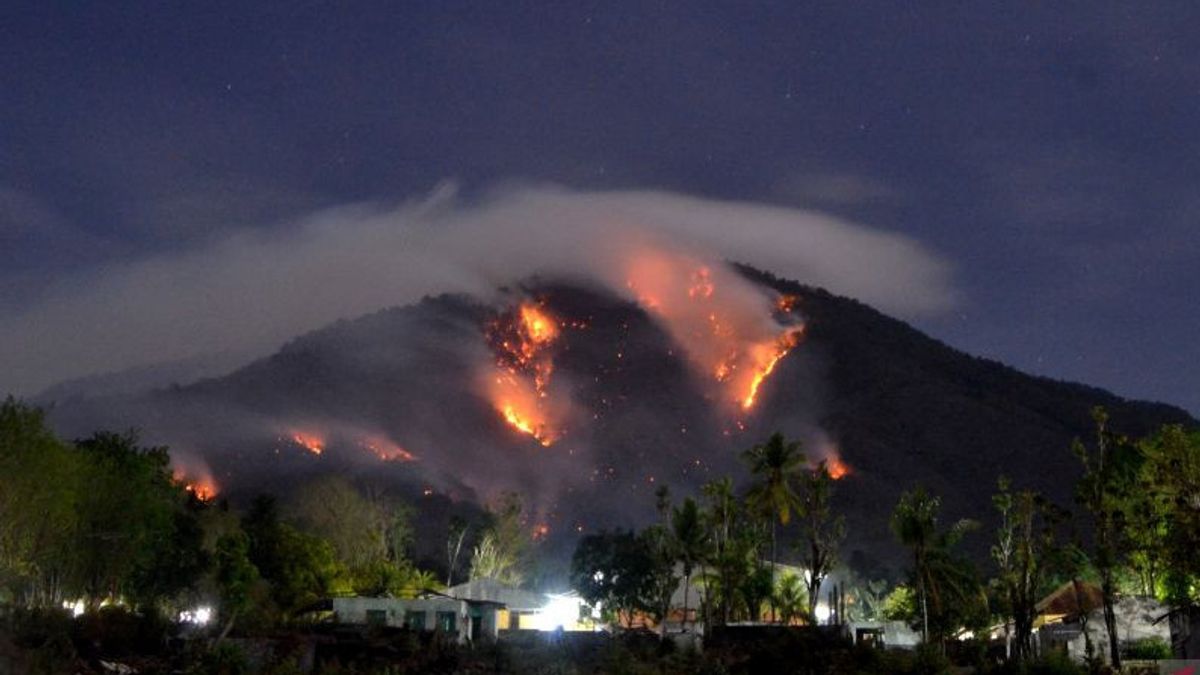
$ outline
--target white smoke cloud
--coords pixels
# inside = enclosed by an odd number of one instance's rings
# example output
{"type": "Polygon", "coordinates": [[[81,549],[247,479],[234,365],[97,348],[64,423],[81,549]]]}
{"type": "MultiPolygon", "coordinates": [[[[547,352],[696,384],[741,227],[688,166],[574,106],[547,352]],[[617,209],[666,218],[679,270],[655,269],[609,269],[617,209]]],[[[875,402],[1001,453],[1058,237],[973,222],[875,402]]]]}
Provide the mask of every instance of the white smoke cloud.
{"type": "Polygon", "coordinates": [[[581,192],[545,187],[512,188],[468,204],[447,186],[426,199],[389,209],[358,205],[319,212],[289,228],[241,232],[182,254],[163,255],[63,279],[30,308],[0,318],[0,391],[28,394],[62,379],[220,351],[266,353],[289,338],[339,318],[347,318],[443,292],[466,292],[490,296],[496,287],[536,274],[582,278],[618,287],[614,258],[642,236],[703,258],[737,261],[861,300],[904,318],[938,312],[953,306],[957,298],[947,263],[914,240],[811,211],[749,203],[723,202],[655,191],[581,192]]]}

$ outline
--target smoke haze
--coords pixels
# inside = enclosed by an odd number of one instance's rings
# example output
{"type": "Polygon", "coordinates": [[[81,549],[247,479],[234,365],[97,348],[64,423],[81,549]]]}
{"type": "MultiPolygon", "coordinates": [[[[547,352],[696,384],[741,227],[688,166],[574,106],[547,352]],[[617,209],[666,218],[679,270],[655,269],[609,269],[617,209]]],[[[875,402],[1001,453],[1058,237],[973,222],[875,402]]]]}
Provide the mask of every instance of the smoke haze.
{"type": "Polygon", "coordinates": [[[468,203],[448,184],[425,199],[392,208],[356,205],[319,212],[287,229],[238,233],[187,252],[149,258],[100,272],[62,279],[31,305],[0,320],[0,390],[28,395],[63,379],[220,352],[264,354],[294,336],[340,318],[350,318],[384,307],[406,304],[429,294],[460,291],[489,299],[496,288],[536,274],[597,283],[633,299],[623,265],[631,246],[658,244],[702,261],[737,261],[860,299],[890,313],[910,317],[946,310],[958,300],[946,262],[913,240],[810,211],[747,203],[722,202],[656,191],[580,192],[552,187],[509,188],[468,203]]]}

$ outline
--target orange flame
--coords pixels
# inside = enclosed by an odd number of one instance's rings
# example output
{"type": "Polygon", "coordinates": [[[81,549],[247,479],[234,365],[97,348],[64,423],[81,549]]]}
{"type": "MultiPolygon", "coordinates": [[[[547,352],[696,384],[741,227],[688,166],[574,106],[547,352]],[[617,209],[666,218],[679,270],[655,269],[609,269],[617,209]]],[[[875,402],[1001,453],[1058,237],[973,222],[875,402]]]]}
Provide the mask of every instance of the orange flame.
{"type": "Polygon", "coordinates": [[[290,435],[292,441],[306,450],[315,455],[321,455],[325,448],[325,441],[323,437],[313,434],[305,432],[294,432],[290,435]]]}
{"type": "Polygon", "coordinates": [[[832,455],[826,459],[826,467],[829,474],[834,480],[838,480],[852,473],[852,469],[837,455],[832,455]]]}
{"type": "Polygon", "coordinates": [[[708,266],[693,258],[652,248],[638,249],[628,260],[626,283],[643,307],[658,317],[695,365],[729,390],[728,399],[744,410],[751,409],[757,401],[760,388],[784,356],[798,344],[803,331],[795,325],[780,328],[779,320],[788,321],[787,317],[772,318],[774,312],[789,312],[795,300],[787,296],[777,299],[774,306],[754,288],[738,281],[727,268],[708,266]]]}
{"type": "Polygon", "coordinates": [[[773,343],[752,345],[749,352],[752,363],[751,375],[749,383],[745,388],[746,393],[741,402],[742,409],[749,410],[754,406],[759,389],[763,382],[774,370],[779,361],[798,343],[802,334],[802,329],[796,329],[788,332],[777,338],[773,343]]]}
{"type": "Polygon", "coordinates": [[[377,436],[367,436],[359,441],[359,445],[369,451],[383,461],[390,461],[411,462],[416,460],[415,456],[410,452],[386,438],[377,436]]]}
{"type": "Polygon", "coordinates": [[[488,391],[494,407],[511,427],[534,438],[543,446],[551,446],[559,435],[552,423],[553,411],[549,401],[547,389],[553,372],[553,361],[547,350],[560,334],[560,327],[556,321],[545,309],[534,303],[523,302],[516,310],[500,317],[489,328],[489,340],[497,354],[494,374],[489,378],[488,391]]]}
{"type": "Polygon", "coordinates": [[[218,486],[207,467],[201,466],[194,466],[189,462],[187,468],[177,467],[173,468],[172,473],[173,480],[198,499],[202,501],[210,501],[216,497],[219,491],[218,486]]]}

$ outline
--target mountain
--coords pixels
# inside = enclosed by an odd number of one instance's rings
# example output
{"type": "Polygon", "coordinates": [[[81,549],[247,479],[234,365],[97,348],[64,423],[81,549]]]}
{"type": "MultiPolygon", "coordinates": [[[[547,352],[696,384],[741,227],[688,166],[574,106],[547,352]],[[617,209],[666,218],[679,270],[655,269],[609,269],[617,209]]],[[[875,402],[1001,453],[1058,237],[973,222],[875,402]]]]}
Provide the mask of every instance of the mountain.
{"type": "MultiPolygon", "coordinates": [[[[838,482],[838,500],[848,519],[847,558],[860,567],[896,569],[904,565],[886,524],[901,491],[921,483],[943,498],[946,518],[989,518],[996,479],[1001,473],[1068,506],[1078,467],[1068,445],[1092,434],[1091,407],[1107,406],[1114,429],[1137,436],[1170,422],[1195,423],[1185,411],[1167,405],[1125,400],[1099,389],[1027,375],[1001,364],[963,354],[856,301],[742,267],[743,277],[789,299],[790,313],[804,318],[804,336],[763,380],[752,409],[731,405],[720,386],[688,357],[674,334],[636,303],[587,285],[535,279],[505,291],[508,302],[484,302],[463,296],[442,296],[335,324],[295,339],[271,356],[222,377],[131,395],[77,399],[54,407],[51,419],[65,435],[82,435],[98,428],[139,427],[149,442],[169,444],[186,471],[211,471],[224,494],[238,500],[263,491],[286,495],[320,473],[339,472],[398,489],[416,502],[424,533],[418,543],[436,557],[446,517],[512,489],[526,496],[534,524],[546,525],[551,549],[568,551],[579,532],[644,524],[655,517],[653,492],[666,484],[677,497],[696,493],[703,481],[726,475],[746,481],[739,453],[777,430],[804,441],[811,458],[838,458],[850,471],[838,482]],[[507,423],[501,397],[526,392],[549,420],[537,439],[507,423]],[[514,345],[510,331],[523,301],[549,319],[545,340],[514,345]]],[[[974,548],[985,550],[982,533],[974,548]]]]}

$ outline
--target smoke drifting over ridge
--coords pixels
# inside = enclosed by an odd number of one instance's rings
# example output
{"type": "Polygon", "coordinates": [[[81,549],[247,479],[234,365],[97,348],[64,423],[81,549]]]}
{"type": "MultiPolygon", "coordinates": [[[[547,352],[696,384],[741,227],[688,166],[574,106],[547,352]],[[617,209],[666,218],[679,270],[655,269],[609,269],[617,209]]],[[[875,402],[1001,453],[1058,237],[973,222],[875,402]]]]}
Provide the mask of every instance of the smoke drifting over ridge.
{"type": "MultiPolygon", "coordinates": [[[[295,335],[327,323],[444,292],[463,292],[490,299],[497,287],[534,275],[596,283],[636,301],[625,263],[633,249],[658,248],[723,269],[723,260],[738,261],[858,298],[893,314],[911,316],[943,310],[956,302],[947,264],[915,241],[810,211],[745,203],[720,202],[661,192],[582,192],[542,187],[503,190],[475,203],[466,203],[447,187],[425,199],[390,209],[358,205],[320,212],[290,228],[269,233],[243,233],[186,253],[157,257],[60,281],[35,305],[0,321],[0,389],[25,395],[65,378],[224,350],[265,353],[295,335]]],[[[729,294],[749,293],[733,287],[729,294]]]]}

